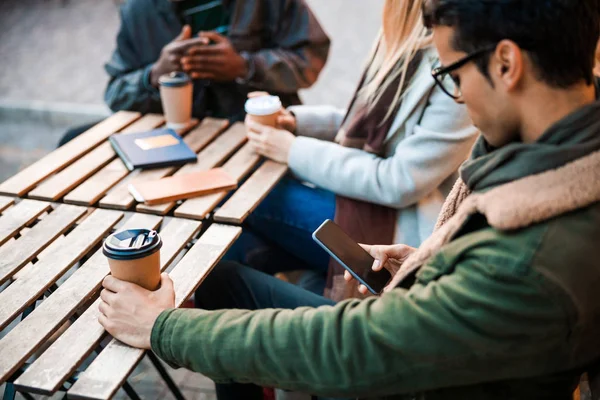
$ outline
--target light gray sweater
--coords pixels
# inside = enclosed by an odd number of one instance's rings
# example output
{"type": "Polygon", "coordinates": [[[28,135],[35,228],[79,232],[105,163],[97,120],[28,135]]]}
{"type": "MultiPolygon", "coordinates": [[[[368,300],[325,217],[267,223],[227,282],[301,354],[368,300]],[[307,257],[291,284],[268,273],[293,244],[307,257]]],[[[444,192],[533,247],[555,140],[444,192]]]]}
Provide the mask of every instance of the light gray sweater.
{"type": "Polygon", "coordinates": [[[456,170],[468,156],[478,132],[472,124],[465,107],[456,103],[435,84],[430,72],[437,55],[433,49],[428,49],[408,88],[385,142],[385,157],[379,157],[362,150],[343,147],[334,142],[346,111],[329,106],[295,106],[289,108],[296,116],[298,138],[293,142],[288,161],[290,169],[298,178],[343,196],[392,207],[398,209],[397,227],[394,241],[416,247],[432,233],[440,209],[456,178],[456,170]]]}

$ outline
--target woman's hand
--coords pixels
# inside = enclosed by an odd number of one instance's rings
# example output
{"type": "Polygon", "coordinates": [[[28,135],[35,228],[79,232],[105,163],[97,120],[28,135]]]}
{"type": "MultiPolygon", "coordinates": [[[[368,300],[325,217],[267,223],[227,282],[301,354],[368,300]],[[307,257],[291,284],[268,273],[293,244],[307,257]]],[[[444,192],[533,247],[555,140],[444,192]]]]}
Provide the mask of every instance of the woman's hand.
{"type": "Polygon", "coordinates": [[[101,325],[115,338],[131,346],[144,349],[151,349],[150,341],[152,329],[156,320],[162,311],[175,307],[175,294],[172,280],[165,272],[161,276],[161,287],[153,292],[132,283],[122,281],[110,275],[103,280],[103,289],[100,296],[101,300],[99,307],[101,314],[98,319],[101,325]]]}
{"type": "Polygon", "coordinates": [[[277,119],[277,124],[279,129],[284,129],[290,132],[295,133],[297,127],[295,115],[286,109],[283,109],[277,119]]]}
{"type": "MultiPolygon", "coordinates": [[[[396,245],[366,245],[360,244],[375,260],[371,270],[378,271],[385,267],[390,272],[393,277],[401,267],[403,263],[416,249],[412,247],[400,244],[396,245]]],[[[347,282],[351,282],[355,279],[348,271],[344,271],[344,278],[347,282]]],[[[368,290],[365,285],[359,285],[358,291],[362,294],[367,294],[368,290]]]]}
{"type": "Polygon", "coordinates": [[[250,143],[255,152],[272,160],[280,163],[287,164],[291,147],[296,137],[289,131],[282,129],[278,129],[260,124],[246,118],[247,135],[250,143]]]}
{"type": "MultiPolygon", "coordinates": [[[[290,132],[295,133],[296,129],[296,119],[295,115],[286,109],[282,109],[280,114],[277,118],[277,128],[286,130],[290,132]]],[[[249,99],[264,96],[269,96],[270,94],[265,91],[252,91],[254,92],[249,92],[247,96],[249,99]]]]}

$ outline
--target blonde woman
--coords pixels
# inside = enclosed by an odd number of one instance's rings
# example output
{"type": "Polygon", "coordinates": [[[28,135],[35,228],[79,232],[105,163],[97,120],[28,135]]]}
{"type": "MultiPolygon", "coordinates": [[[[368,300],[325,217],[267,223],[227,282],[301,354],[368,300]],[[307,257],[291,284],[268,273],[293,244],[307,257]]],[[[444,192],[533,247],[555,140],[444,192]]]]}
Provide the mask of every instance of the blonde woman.
{"type": "MultiPolygon", "coordinates": [[[[247,120],[248,137],[257,152],[273,160],[287,164],[295,178],[286,178],[252,215],[247,224],[254,236],[246,234],[228,257],[269,273],[279,270],[304,268],[319,272],[323,278],[330,267],[329,257],[311,240],[311,233],[326,219],[333,219],[358,242],[369,244],[403,243],[416,247],[431,234],[442,204],[456,178],[455,172],[468,155],[477,133],[463,106],[457,104],[436,86],[430,72],[437,58],[429,33],[421,21],[421,0],[388,0],[384,8],[382,32],[376,42],[360,84],[347,111],[328,106],[294,106],[278,121],[283,129],[274,129],[247,120]],[[262,243],[269,244],[271,249],[261,256],[262,243]],[[290,261],[274,254],[291,254],[290,261]]],[[[335,289],[346,288],[341,267],[332,264],[329,273],[329,293],[336,301],[347,295],[335,289]]],[[[323,288],[324,277],[321,284],[310,287],[317,292],[323,288]]]]}

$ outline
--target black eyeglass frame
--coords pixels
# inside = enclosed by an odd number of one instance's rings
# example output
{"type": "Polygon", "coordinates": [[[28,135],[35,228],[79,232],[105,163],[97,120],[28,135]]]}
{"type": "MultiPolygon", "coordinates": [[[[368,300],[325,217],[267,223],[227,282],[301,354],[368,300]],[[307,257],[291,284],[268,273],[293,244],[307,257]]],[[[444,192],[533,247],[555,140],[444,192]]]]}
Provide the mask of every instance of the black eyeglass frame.
{"type": "MultiPolygon", "coordinates": [[[[469,54],[448,66],[435,68],[431,72],[431,74],[434,79],[436,83],[447,95],[456,100],[462,96],[457,96],[449,92],[444,86],[440,76],[448,74],[458,69],[488,52],[495,50],[498,44],[494,44],[482,49],[473,52],[469,54]]],[[[454,79],[451,74],[449,75],[451,79],[455,82],[456,86],[459,87],[459,85],[454,79]]]]}

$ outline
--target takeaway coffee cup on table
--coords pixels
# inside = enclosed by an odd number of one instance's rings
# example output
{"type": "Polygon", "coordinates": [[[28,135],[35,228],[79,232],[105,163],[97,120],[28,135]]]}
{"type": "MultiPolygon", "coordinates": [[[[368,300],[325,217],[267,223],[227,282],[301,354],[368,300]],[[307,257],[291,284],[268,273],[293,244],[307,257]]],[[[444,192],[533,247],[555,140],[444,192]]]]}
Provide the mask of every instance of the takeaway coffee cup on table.
{"type": "Polygon", "coordinates": [[[160,95],[164,114],[168,128],[175,129],[181,129],[186,127],[191,120],[193,93],[193,85],[191,80],[188,75],[182,72],[171,72],[173,73],[163,75],[159,77],[160,95]]]}
{"type": "Polygon", "coordinates": [[[280,114],[281,116],[282,108],[282,104],[278,96],[264,95],[249,98],[245,104],[245,110],[248,115],[248,118],[260,124],[275,127],[277,126],[277,119],[280,114]]]}
{"type": "Polygon", "coordinates": [[[110,269],[112,275],[121,280],[131,282],[150,290],[156,290],[159,286],[161,280],[160,261],[160,249],[162,246],[162,241],[158,233],[154,230],[142,229],[133,229],[119,232],[111,235],[104,241],[103,248],[103,253],[108,259],[110,269]]]}

